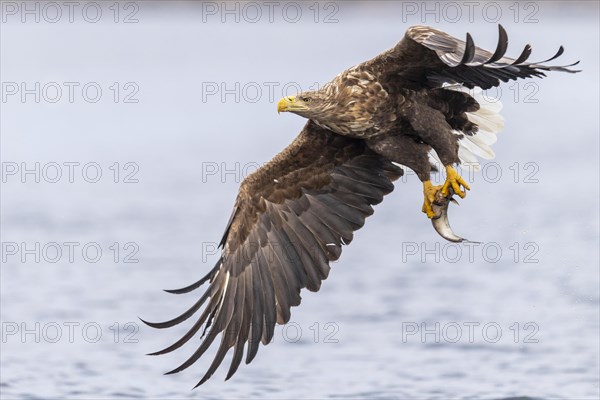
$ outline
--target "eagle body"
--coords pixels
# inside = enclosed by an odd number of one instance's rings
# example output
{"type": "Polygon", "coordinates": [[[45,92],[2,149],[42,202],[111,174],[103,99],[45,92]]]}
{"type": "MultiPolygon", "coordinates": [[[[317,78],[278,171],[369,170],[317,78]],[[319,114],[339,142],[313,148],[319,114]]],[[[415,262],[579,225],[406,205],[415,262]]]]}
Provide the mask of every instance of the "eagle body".
{"type": "Polygon", "coordinates": [[[167,291],[176,294],[188,293],[208,283],[208,288],[190,308],[177,317],[162,323],[145,322],[150,326],[163,329],[177,325],[196,315],[195,321],[183,337],[154,355],[175,351],[196,336],[202,339],[194,353],[181,365],[168,373],[179,372],[195,363],[220,336],[220,342],[213,360],[198,385],[209,379],[232,348],[233,352],[226,380],[235,373],[243,359],[249,364],[256,356],[260,343],[267,344],[272,341],[275,325],[289,322],[291,307],[299,305],[301,288],[318,291],[330,272],[329,262],[340,258],[342,247],[353,241],[353,232],[362,227],[374,208],[394,187],[393,182],[404,174],[400,164],[413,170],[423,182],[425,198],[423,209],[431,219],[433,197],[441,194],[447,201],[453,193],[460,194],[460,187],[469,188],[452,167],[456,163],[476,162],[478,157],[493,158],[491,147],[502,125],[498,104],[484,105],[476,93],[466,91],[477,87],[485,89],[519,78],[542,77],[548,71],[576,72],[565,66],[550,66],[545,64],[563,54],[562,46],[554,57],[542,62],[526,62],[532,50],[528,44],[516,59],[505,57],[509,38],[500,25],[497,49],[493,53],[476,47],[470,34],[464,42],[434,28],[416,26],[409,29],[397,45],[370,60],[346,70],[318,90],[283,98],[278,102],[278,112],[292,112],[308,119],[303,129],[290,145],[242,182],[220,245],[223,250],[214,267],[198,281],[184,288],[167,291]],[[428,179],[432,170],[431,158],[438,159],[446,169],[447,177],[443,187],[433,187],[428,179]]]}
{"type": "Polygon", "coordinates": [[[325,106],[318,112],[309,116],[316,125],[341,135],[365,140],[371,149],[393,161],[412,168],[422,180],[427,180],[433,167],[427,162],[428,154],[434,146],[441,161],[446,164],[459,162],[457,151],[459,138],[451,133],[452,129],[471,134],[477,129],[465,113],[479,110],[479,104],[467,93],[440,88],[434,89],[412,89],[413,85],[386,69],[374,68],[381,64],[370,61],[351,68],[336,76],[332,81],[325,85],[321,91],[330,106],[325,106]]]}

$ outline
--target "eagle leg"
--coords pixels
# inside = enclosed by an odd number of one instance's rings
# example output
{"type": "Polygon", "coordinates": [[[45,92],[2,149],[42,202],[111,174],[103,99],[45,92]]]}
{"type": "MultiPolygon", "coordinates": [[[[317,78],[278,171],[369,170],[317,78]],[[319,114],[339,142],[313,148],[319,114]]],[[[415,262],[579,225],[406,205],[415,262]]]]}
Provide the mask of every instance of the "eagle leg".
{"type": "Polygon", "coordinates": [[[441,185],[434,186],[429,179],[423,182],[423,186],[424,200],[422,208],[422,212],[426,214],[429,219],[435,218],[436,214],[433,210],[432,205],[436,198],[436,193],[444,187],[441,185]]]}
{"type": "Polygon", "coordinates": [[[442,187],[442,196],[449,196],[449,188],[452,188],[453,190],[459,197],[464,198],[466,195],[466,191],[461,191],[461,185],[465,190],[470,190],[469,186],[453,167],[450,164],[445,167],[447,175],[445,182],[442,187]]]}

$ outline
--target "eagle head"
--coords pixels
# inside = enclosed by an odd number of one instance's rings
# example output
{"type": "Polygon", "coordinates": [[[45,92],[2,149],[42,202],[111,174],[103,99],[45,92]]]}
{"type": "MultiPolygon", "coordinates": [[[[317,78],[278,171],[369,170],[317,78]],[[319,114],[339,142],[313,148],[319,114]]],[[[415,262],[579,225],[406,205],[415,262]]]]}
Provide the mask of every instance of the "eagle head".
{"type": "Polygon", "coordinates": [[[277,109],[279,113],[284,112],[291,112],[306,118],[312,119],[316,119],[332,107],[327,97],[318,91],[311,91],[309,92],[302,92],[295,96],[287,96],[280,99],[277,105],[277,109]]]}
{"type": "Polygon", "coordinates": [[[345,110],[342,110],[335,98],[322,91],[311,91],[309,92],[302,92],[295,96],[287,96],[280,99],[277,105],[278,112],[290,112],[311,120],[321,127],[331,130],[337,133],[344,134],[348,130],[339,125],[339,119],[345,114],[345,110]]]}
{"type": "MultiPolygon", "coordinates": [[[[387,93],[384,97],[376,95],[381,91],[369,90],[356,84],[347,84],[336,79],[318,90],[302,92],[295,96],[287,96],[280,99],[277,105],[278,112],[291,112],[313,121],[320,126],[337,133],[352,136],[362,136],[376,130],[375,120],[379,117],[377,109],[384,109],[387,93]]],[[[363,81],[371,85],[381,87],[377,82],[363,81]]]]}

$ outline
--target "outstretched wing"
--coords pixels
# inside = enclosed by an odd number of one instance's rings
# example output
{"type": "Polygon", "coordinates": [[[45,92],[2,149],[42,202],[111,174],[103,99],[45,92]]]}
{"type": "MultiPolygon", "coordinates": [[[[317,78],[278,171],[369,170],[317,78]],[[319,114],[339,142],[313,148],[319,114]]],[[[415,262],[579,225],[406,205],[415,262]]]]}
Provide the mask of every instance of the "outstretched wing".
{"type": "MultiPolygon", "coordinates": [[[[535,76],[540,77],[545,76],[545,71],[579,72],[568,68],[579,62],[564,66],[551,66],[544,64],[559,57],[564,51],[562,45],[554,56],[544,61],[536,62],[527,62],[532,50],[530,45],[526,45],[520,55],[515,59],[505,56],[508,45],[508,36],[503,27],[499,24],[499,38],[497,46],[493,53],[475,46],[472,36],[467,33],[466,41],[459,40],[444,32],[425,26],[414,26],[408,29],[403,39],[392,49],[381,55],[381,59],[387,58],[394,62],[382,63],[387,68],[391,68],[401,77],[418,85],[430,87],[438,87],[445,83],[458,83],[470,88],[477,86],[486,89],[497,86],[502,82],[535,76]]],[[[372,61],[378,63],[377,58],[372,61]]]]}
{"type": "Polygon", "coordinates": [[[221,340],[215,358],[198,385],[210,378],[232,347],[234,352],[226,380],[234,374],[241,362],[246,346],[246,363],[250,363],[258,351],[259,343],[268,344],[273,336],[275,323],[284,324],[290,320],[290,308],[301,303],[300,291],[303,287],[316,292],[330,271],[329,262],[340,257],[342,245],[352,242],[354,231],[362,227],[366,218],[373,213],[372,205],[380,203],[384,196],[393,190],[393,181],[402,175],[403,171],[386,159],[369,150],[362,141],[337,135],[309,121],[295,141],[270,162],[250,176],[242,183],[231,218],[221,242],[223,252],[215,267],[202,279],[186,288],[169,291],[178,294],[194,290],[206,282],[210,283],[206,291],[191,308],[178,317],[163,323],[146,323],[154,328],[168,328],[185,321],[206,305],[189,331],[179,340],[167,348],[152,354],[163,354],[179,348],[202,330],[203,340],[193,355],[179,367],[169,373],[175,373],[187,368],[199,359],[220,334],[221,340]]]}
{"type": "MultiPolygon", "coordinates": [[[[414,26],[408,29],[404,37],[396,46],[363,64],[364,68],[376,73],[386,88],[399,91],[406,89],[419,90],[428,89],[430,105],[443,112],[458,141],[458,156],[461,163],[479,169],[478,158],[490,159],[495,156],[490,146],[496,141],[496,134],[503,128],[503,120],[499,113],[502,106],[498,99],[482,96],[480,91],[466,90],[476,88],[487,89],[497,86],[502,82],[524,78],[545,76],[545,71],[580,72],[568,68],[579,63],[563,66],[546,65],[564,53],[562,45],[555,55],[547,60],[538,62],[527,62],[532,50],[530,45],[526,45],[520,55],[515,59],[505,56],[508,46],[508,36],[503,27],[499,25],[499,40],[493,53],[475,46],[473,39],[468,33],[464,42],[446,33],[427,26],[414,26]],[[452,93],[457,91],[465,94],[452,93]]],[[[441,162],[433,150],[431,154],[435,162],[441,162]]]]}

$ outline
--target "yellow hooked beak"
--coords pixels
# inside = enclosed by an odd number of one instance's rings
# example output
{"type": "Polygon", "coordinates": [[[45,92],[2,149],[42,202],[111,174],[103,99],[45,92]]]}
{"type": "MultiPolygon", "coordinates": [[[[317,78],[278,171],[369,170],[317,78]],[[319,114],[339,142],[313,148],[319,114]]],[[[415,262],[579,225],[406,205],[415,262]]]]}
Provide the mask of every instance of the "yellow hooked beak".
{"type": "Polygon", "coordinates": [[[296,96],[288,96],[279,100],[277,105],[277,109],[278,113],[285,112],[307,111],[309,108],[303,101],[296,98],[296,96]]]}

